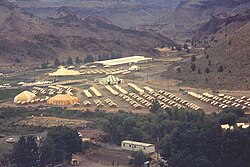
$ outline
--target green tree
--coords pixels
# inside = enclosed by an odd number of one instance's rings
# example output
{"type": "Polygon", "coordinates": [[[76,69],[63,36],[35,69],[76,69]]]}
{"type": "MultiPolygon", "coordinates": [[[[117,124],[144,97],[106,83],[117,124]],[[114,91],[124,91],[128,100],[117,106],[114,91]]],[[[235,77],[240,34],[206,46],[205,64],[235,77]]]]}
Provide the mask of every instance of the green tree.
{"type": "Polygon", "coordinates": [[[219,121],[220,124],[225,124],[234,125],[235,124],[237,119],[238,119],[238,116],[234,113],[224,113],[220,116],[219,121]]]}
{"type": "Polygon", "coordinates": [[[131,156],[132,158],[129,163],[132,164],[137,167],[142,167],[144,163],[145,161],[146,163],[147,157],[142,151],[136,151],[134,152],[133,152],[131,156]]]}
{"type": "Polygon", "coordinates": [[[191,67],[192,71],[195,71],[196,69],[196,64],[195,63],[191,63],[191,67]]]}
{"type": "Polygon", "coordinates": [[[54,165],[55,149],[53,141],[53,139],[49,137],[46,137],[46,138],[42,145],[41,150],[41,166],[45,166],[49,164],[50,164],[54,165]]]}
{"type": "Polygon", "coordinates": [[[150,110],[151,113],[157,113],[161,108],[159,101],[156,99],[155,98],[154,102],[153,102],[151,107],[150,110]]]}
{"type": "Polygon", "coordinates": [[[162,154],[165,158],[169,160],[169,162],[170,166],[181,167],[183,166],[188,167],[195,167],[193,166],[202,167],[207,167],[211,166],[209,161],[206,157],[203,151],[204,151],[203,144],[203,134],[202,130],[198,125],[191,123],[183,123],[174,131],[170,138],[171,139],[167,138],[163,145],[162,154]]]}
{"type": "Polygon", "coordinates": [[[95,59],[94,58],[92,55],[87,55],[84,59],[84,63],[87,63],[94,62],[95,59]]]}
{"type": "Polygon", "coordinates": [[[38,165],[39,156],[38,147],[36,143],[35,139],[33,136],[29,136],[27,137],[21,136],[16,146],[14,146],[13,156],[15,157],[15,164],[19,167],[36,166],[38,165]]]}
{"type": "Polygon", "coordinates": [[[196,55],[192,55],[191,57],[191,61],[194,62],[196,61],[196,55]]]}
{"type": "Polygon", "coordinates": [[[54,66],[58,67],[58,66],[62,65],[61,64],[58,58],[57,57],[54,61],[54,66]]]}
{"type": "MultiPolygon", "coordinates": [[[[65,126],[60,126],[58,127],[53,127],[48,130],[47,138],[51,138],[48,140],[52,140],[54,142],[47,142],[49,143],[53,143],[54,149],[55,147],[54,156],[54,163],[61,163],[65,161],[70,161],[72,157],[72,154],[83,151],[82,150],[82,143],[81,139],[78,135],[77,131],[65,126]]],[[[53,153],[52,151],[51,155],[53,153]]]]}
{"type": "Polygon", "coordinates": [[[73,65],[73,61],[70,55],[67,60],[67,65],[73,65]]]}

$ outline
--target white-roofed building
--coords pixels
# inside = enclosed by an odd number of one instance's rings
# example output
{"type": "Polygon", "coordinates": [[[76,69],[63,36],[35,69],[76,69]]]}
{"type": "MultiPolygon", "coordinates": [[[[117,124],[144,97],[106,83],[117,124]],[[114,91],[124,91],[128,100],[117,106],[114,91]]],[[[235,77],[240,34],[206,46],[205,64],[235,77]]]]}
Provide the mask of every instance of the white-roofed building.
{"type": "Polygon", "coordinates": [[[115,66],[120,65],[131,64],[142,63],[149,62],[153,60],[152,58],[148,58],[143,56],[130,56],[132,57],[127,57],[114,59],[110,60],[100,61],[95,62],[92,64],[100,64],[104,66],[115,66]]]}
{"type": "Polygon", "coordinates": [[[134,65],[130,67],[129,70],[130,71],[136,71],[140,70],[140,67],[136,65],[134,65]]]}
{"type": "Polygon", "coordinates": [[[147,154],[154,153],[155,151],[155,145],[153,144],[146,143],[133,141],[127,140],[125,140],[121,142],[121,147],[123,150],[136,151],[140,151],[140,150],[147,154]]]}

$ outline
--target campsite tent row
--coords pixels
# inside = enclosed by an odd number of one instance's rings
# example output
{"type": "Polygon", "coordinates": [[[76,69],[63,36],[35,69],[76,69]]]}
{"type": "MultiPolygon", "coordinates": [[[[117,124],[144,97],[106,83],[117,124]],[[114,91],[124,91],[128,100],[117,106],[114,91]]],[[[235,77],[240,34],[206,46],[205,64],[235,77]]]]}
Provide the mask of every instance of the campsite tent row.
{"type": "Polygon", "coordinates": [[[119,93],[111,87],[108,85],[104,87],[112,93],[112,94],[116,96],[120,94],[119,93]]]}
{"type": "Polygon", "coordinates": [[[124,89],[118,85],[114,85],[115,88],[123,94],[128,94],[128,92],[124,89]]]}
{"type": "MultiPolygon", "coordinates": [[[[188,96],[189,95],[202,101],[210,104],[214,106],[218,106],[220,108],[224,109],[231,106],[234,107],[241,107],[243,109],[247,109],[247,106],[244,106],[242,105],[229,100],[227,100],[221,97],[224,97],[222,96],[218,96],[212,95],[208,93],[204,93],[201,95],[198,94],[193,92],[188,92],[188,96]]],[[[231,97],[228,99],[232,99],[231,97]]]]}
{"type": "Polygon", "coordinates": [[[149,108],[151,108],[152,104],[152,102],[151,102],[147,100],[146,100],[135,93],[131,92],[130,94],[129,92],[129,96],[133,98],[135,99],[133,100],[137,100],[136,101],[141,103],[143,105],[149,108]]]}
{"type": "MultiPolygon", "coordinates": [[[[170,102],[169,103],[169,104],[166,103],[166,101],[158,99],[158,101],[162,109],[163,107],[163,109],[172,108],[169,106],[171,103],[171,105],[174,103],[170,102]]],[[[138,94],[142,96],[142,97],[146,97],[146,98],[151,100],[152,103],[156,98],[148,94],[142,92],[138,94]]],[[[177,107],[179,107],[178,105],[177,107]]]]}
{"type": "Polygon", "coordinates": [[[43,95],[47,94],[50,95],[54,95],[55,93],[59,94],[66,93],[72,94],[71,92],[73,89],[67,86],[59,85],[55,86],[48,86],[48,89],[37,87],[33,87],[32,93],[33,93],[37,95],[39,93],[43,95]]]}
{"type": "MultiPolygon", "coordinates": [[[[173,100],[174,103],[177,103],[177,106],[181,105],[180,106],[180,107],[185,108],[187,107],[193,110],[201,110],[203,109],[199,106],[193,103],[188,101],[175,96],[175,95],[172,94],[163,90],[161,90],[159,91],[160,95],[162,95],[165,101],[166,100],[173,100]]],[[[161,96],[157,97],[160,98],[161,98],[161,96]]]]}
{"type": "Polygon", "coordinates": [[[103,107],[105,105],[99,100],[94,100],[94,104],[95,103],[97,107],[103,107]]]}
{"type": "Polygon", "coordinates": [[[144,87],[143,87],[146,91],[151,92],[153,92],[155,90],[147,86],[144,87]]]}
{"type": "Polygon", "coordinates": [[[250,102],[250,97],[242,96],[241,99],[246,101],[250,102]]]}
{"type": "Polygon", "coordinates": [[[222,100],[224,99],[207,93],[203,93],[203,96],[193,92],[188,92],[188,96],[189,95],[198,99],[202,101],[210,104],[214,106],[217,106],[223,109],[228,107],[228,104],[232,102],[226,100],[222,100]],[[226,104],[221,103],[223,102],[226,104]],[[203,97],[204,96],[206,97],[203,97]]]}
{"type": "Polygon", "coordinates": [[[95,74],[93,75],[98,74],[111,74],[117,71],[121,71],[118,69],[97,69],[95,70],[91,70],[87,71],[83,70],[80,70],[81,73],[87,75],[92,75],[95,74]]]}
{"type": "Polygon", "coordinates": [[[17,103],[15,104],[20,105],[20,104],[23,105],[30,104],[43,103],[47,101],[47,99],[45,98],[40,98],[42,99],[38,98],[37,99],[24,101],[17,101],[17,103]]]}
{"type": "Polygon", "coordinates": [[[29,83],[22,82],[16,83],[20,86],[25,87],[30,87],[38,85],[49,84],[50,84],[54,81],[49,81],[43,80],[41,81],[37,81],[29,83]]]}
{"type": "Polygon", "coordinates": [[[224,99],[228,99],[230,97],[234,98],[233,101],[234,99],[234,103],[236,103],[250,107],[250,98],[245,97],[247,96],[242,96],[240,99],[238,98],[233,97],[229,95],[227,95],[223,96],[224,99]]]}
{"type": "Polygon", "coordinates": [[[83,93],[89,98],[93,97],[92,96],[92,94],[88,91],[90,90],[83,90],[83,93]]]}
{"type": "Polygon", "coordinates": [[[106,99],[105,101],[108,106],[111,107],[117,107],[119,106],[110,99],[106,99]]]}
{"type": "Polygon", "coordinates": [[[185,107],[175,102],[160,95],[154,92],[149,92],[151,95],[144,93],[140,93],[140,95],[147,96],[152,99],[156,99],[156,97],[158,101],[163,109],[169,108],[176,107],[179,109],[180,108],[185,108],[185,107]],[[173,107],[170,107],[171,106],[173,107]]]}
{"type": "Polygon", "coordinates": [[[87,100],[83,102],[83,105],[86,106],[91,106],[91,102],[87,100]]]}
{"type": "Polygon", "coordinates": [[[132,83],[128,83],[128,86],[132,87],[134,89],[140,93],[140,92],[144,92],[145,91],[136,85],[132,83]]]}
{"type": "MultiPolygon", "coordinates": [[[[246,129],[250,127],[250,125],[249,124],[241,123],[236,123],[236,127],[239,128],[246,129]]],[[[229,124],[222,124],[221,127],[221,129],[226,130],[230,129],[228,130],[234,130],[234,126],[230,126],[229,124]]]]}
{"type": "Polygon", "coordinates": [[[128,96],[124,94],[119,94],[119,98],[120,97],[130,104],[135,108],[137,109],[141,109],[143,106],[138,103],[128,96]]]}
{"type": "Polygon", "coordinates": [[[94,94],[98,97],[102,97],[102,94],[94,87],[90,87],[90,89],[93,93],[94,91],[94,94]]]}
{"type": "Polygon", "coordinates": [[[124,74],[122,75],[130,73],[128,70],[117,70],[119,71],[112,72],[109,74],[115,75],[120,74],[124,74]]]}
{"type": "Polygon", "coordinates": [[[232,107],[239,107],[243,109],[244,110],[249,108],[250,106],[249,102],[245,101],[241,99],[238,99],[229,95],[219,94],[218,96],[207,93],[203,93],[202,95],[212,100],[213,101],[209,104],[216,106],[214,105],[218,105],[218,106],[223,109],[231,106],[232,107]]]}

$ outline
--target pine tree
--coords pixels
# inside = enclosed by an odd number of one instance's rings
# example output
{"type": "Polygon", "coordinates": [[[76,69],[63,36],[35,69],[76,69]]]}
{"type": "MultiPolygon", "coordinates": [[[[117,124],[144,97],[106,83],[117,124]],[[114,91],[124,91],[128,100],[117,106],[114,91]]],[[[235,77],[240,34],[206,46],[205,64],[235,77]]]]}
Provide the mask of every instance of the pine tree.
{"type": "Polygon", "coordinates": [[[73,65],[73,61],[71,57],[69,56],[67,61],[67,65],[73,65]]]}
{"type": "Polygon", "coordinates": [[[77,56],[75,60],[76,65],[77,64],[80,64],[81,62],[80,58],[77,56]]]}

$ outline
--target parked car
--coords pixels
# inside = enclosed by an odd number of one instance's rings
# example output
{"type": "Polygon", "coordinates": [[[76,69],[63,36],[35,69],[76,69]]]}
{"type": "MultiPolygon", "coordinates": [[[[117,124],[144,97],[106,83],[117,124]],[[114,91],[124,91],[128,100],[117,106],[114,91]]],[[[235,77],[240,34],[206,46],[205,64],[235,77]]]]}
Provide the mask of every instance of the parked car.
{"type": "Polygon", "coordinates": [[[9,138],[5,141],[8,143],[14,143],[15,141],[15,139],[13,138],[9,138]]]}

